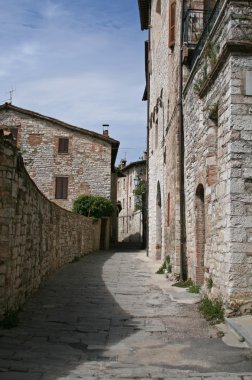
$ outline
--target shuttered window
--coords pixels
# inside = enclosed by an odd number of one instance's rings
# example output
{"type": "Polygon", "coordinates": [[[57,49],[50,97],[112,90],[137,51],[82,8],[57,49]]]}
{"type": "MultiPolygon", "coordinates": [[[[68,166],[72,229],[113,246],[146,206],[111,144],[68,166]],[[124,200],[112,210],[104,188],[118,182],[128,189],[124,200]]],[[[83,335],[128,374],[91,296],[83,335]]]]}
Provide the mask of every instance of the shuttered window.
{"type": "Polygon", "coordinates": [[[69,139],[67,138],[59,138],[58,145],[58,153],[68,153],[69,143],[69,139]]]}
{"type": "Polygon", "coordinates": [[[68,193],[68,177],[56,177],[55,190],[55,199],[67,199],[68,193]]]}
{"type": "Polygon", "coordinates": [[[175,43],[175,36],[176,18],[176,0],[170,0],[169,18],[169,46],[170,48],[174,47],[175,43]]]}

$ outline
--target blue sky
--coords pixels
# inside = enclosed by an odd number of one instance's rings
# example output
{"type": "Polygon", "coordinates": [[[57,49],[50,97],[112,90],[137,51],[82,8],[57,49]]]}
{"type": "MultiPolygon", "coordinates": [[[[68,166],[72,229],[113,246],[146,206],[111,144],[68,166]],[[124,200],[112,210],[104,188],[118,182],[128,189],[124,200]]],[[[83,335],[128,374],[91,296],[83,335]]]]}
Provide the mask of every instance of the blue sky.
{"type": "Polygon", "coordinates": [[[144,89],[144,40],[148,37],[140,29],[139,17],[137,0],[12,0],[6,1],[0,0],[1,9],[0,18],[2,28],[1,37],[0,76],[0,104],[9,100],[9,90],[14,89],[13,100],[14,105],[38,112],[93,131],[102,133],[102,124],[110,124],[110,136],[121,141],[117,162],[126,155],[128,163],[137,160],[142,155],[146,145],[146,103],[141,101],[144,89]]]}

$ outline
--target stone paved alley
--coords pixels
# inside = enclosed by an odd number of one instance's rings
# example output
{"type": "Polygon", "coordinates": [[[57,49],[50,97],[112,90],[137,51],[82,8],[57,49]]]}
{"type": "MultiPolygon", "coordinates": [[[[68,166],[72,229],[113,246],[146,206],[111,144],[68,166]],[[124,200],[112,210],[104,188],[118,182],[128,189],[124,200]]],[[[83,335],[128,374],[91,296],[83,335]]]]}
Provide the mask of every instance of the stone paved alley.
{"type": "Polygon", "coordinates": [[[136,379],[207,379],[252,380],[252,357],[250,348],[231,347],[223,343],[222,339],[217,337],[217,330],[206,323],[199,315],[195,304],[174,302],[169,295],[168,280],[161,275],[156,275],[155,271],[159,264],[148,259],[144,251],[119,251],[110,253],[100,252],[87,256],[65,267],[49,279],[26,305],[20,314],[18,327],[8,330],[0,329],[0,380],[19,380],[136,379]]]}

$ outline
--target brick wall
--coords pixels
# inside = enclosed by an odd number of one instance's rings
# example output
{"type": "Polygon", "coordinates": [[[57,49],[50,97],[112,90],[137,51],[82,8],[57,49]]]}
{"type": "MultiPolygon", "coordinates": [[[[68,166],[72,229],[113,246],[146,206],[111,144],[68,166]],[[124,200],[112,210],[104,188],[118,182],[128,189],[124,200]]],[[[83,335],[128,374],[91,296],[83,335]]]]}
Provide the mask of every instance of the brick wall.
{"type": "Polygon", "coordinates": [[[99,248],[100,228],[100,222],[92,225],[92,220],[65,210],[46,199],[36,186],[27,173],[21,156],[15,146],[0,135],[0,248],[0,316],[7,309],[16,309],[23,304],[26,300],[39,286],[48,275],[75,258],[89,253],[99,248]]]}

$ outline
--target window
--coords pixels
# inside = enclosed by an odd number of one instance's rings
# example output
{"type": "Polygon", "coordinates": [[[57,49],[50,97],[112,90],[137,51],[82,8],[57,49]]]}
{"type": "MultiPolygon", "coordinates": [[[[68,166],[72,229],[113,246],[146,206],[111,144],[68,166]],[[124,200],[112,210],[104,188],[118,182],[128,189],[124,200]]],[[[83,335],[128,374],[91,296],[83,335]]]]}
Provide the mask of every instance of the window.
{"type": "Polygon", "coordinates": [[[69,143],[69,139],[67,138],[59,138],[58,145],[58,153],[68,153],[69,143]]]}
{"type": "Polygon", "coordinates": [[[68,195],[68,177],[56,177],[55,190],[55,199],[67,199],[68,195]]]}
{"type": "Polygon", "coordinates": [[[156,9],[156,11],[160,16],[161,12],[161,0],[157,0],[156,9]]]}
{"type": "Polygon", "coordinates": [[[11,127],[1,126],[0,129],[2,129],[4,134],[4,135],[9,136],[11,134],[13,139],[13,143],[16,145],[17,145],[18,135],[18,128],[16,127],[11,127]]]}
{"type": "Polygon", "coordinates": [[[176,0],[170,0],[169,20],[169,47],[172,48],[174,47],[175,43],[175,35],[176,17],[176,0]]]}
{"type": "Polygon", "coordinates": [[[18,128],[10,128],[10,131],[13,137],[13,142],[14,140],[15,145],[17,145],[18,133],[18,128]]]}

